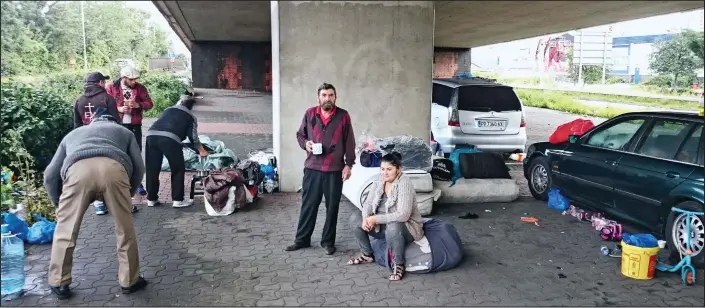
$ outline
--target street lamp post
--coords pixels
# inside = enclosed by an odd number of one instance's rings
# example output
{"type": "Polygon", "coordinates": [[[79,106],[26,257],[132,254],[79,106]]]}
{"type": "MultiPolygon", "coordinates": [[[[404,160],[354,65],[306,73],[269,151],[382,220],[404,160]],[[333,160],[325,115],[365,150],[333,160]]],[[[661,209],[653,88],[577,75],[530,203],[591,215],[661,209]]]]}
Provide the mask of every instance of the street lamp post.
{"type": "Polygon", "coordinates": [[[82,22],[83,40],[83,47],[84,67],[84,71],[88,71],[87,51],[86,38],[85,21],[84,6],[84,2],[80,0],[81,18],[82,22]]]}

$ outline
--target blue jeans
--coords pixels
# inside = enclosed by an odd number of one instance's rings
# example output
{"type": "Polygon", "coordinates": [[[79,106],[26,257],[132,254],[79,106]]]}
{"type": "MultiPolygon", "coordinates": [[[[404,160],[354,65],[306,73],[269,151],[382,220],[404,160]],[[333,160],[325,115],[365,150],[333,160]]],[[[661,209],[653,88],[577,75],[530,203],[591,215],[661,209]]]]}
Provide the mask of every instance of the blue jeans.
{"type": "Polygon", "coordinates": [[[379,225],[379,231],[373,229],[368,232],[362,229],[362,223],[363,219],[361,213],[354,213],[350,218],[350,224],[353,229],[354,236],[363,254],[367,256],[373,255],[373,252],[370,241],[370,236],[376,239],[385,239],[387,246],[391,251],[394,264],[405,265],[405,253],[406,245],[414,240],[405,224],[400,222],[393,222],[379,225]]]}

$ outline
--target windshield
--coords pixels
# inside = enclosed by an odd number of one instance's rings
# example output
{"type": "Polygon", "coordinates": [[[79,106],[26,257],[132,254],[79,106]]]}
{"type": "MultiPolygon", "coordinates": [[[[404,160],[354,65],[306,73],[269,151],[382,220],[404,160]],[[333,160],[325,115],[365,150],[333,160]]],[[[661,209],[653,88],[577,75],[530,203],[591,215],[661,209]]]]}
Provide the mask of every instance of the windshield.
{"type": "Polygon", "coordinates": [[[511,87],[499,86],[466,86],[459,88],[458,97],[458,110],[470,111],[487,112],[492,111],[496,112],[513,111],[522,111],[520,100],[511,87]]]}

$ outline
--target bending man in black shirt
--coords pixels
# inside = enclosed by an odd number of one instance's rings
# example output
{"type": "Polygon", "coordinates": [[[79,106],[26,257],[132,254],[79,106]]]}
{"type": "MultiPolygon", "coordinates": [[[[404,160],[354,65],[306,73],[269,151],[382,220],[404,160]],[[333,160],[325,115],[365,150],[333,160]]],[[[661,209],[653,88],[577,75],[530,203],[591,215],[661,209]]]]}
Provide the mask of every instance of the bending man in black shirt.
{"type": "Polygon", "coordinates": [[[191,205],[191,200],[184,202],[184,193],[185,163],[182,150],[182,141],[187,138],[192,142],[193,148],[198,150],[199,154],[204,157],[209,154],[200,143],[197,131],[197,120],[191,111],[195,102],[192,98],[182,98],[180,103],[166,109],[157,121],[151,126],[146,135],[145,163],[146,169],[146,183],[148,206],[154,206],[158,204],[159,178],[163,157],[167,158],[171,171],[171,188],[173,207],[186,207],[191,205]]]}

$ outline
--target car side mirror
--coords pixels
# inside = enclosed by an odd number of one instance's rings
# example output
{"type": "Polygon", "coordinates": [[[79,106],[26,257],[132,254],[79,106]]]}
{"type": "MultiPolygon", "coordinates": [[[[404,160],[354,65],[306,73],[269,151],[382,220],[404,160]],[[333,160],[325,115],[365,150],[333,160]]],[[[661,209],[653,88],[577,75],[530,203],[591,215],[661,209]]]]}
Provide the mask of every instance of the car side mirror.
{"type": "Polygon", "coordinates": [[[570,135],[569,138],[569,142],[570,144],[574,144],[579,143],[580,137],[576,135],[570,135]]]}

